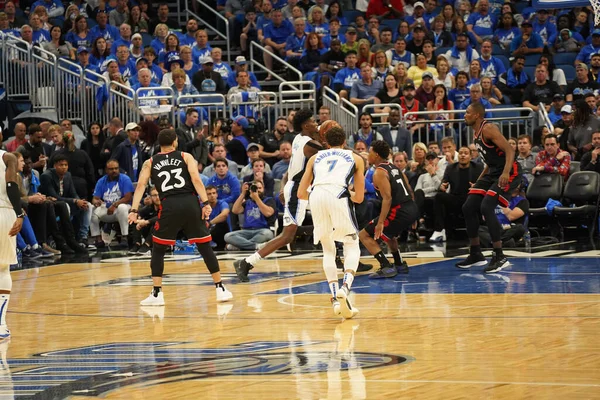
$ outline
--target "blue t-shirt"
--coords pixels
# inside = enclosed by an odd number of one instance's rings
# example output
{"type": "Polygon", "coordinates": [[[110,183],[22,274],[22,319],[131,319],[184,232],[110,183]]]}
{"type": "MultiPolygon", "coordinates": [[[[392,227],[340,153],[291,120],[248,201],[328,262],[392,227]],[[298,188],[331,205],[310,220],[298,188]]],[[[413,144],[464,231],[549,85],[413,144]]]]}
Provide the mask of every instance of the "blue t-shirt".
{"type": "Polygon", "coordinates": [[[494,32],[495,37],[500,45],[504,48],[509,48],[513,40],[517,37],[521,36],[520,28],[516,27],[511,27],[510,29],[506,29],[502,28],[496,29],[495,34],[494,32]]]}
{"type": "Polygon", "coordinates": [[[200,49],[196,44],[192,48],[192,59],[195,64],[201,65],[201,59],[211,55],[212,49],[208,44],[204,48],[200,49]]]}
{"type": "MultiPolygon", "coordinates": [[[[492,109],[493,107],[489,101],[483,98],[481,98],[479,102],[484,106],[486,110],[492,109]]],[[[460,105],[460,109],[465,110],[472,102],[472,98],[468,98],[460,105]]],[[[485,119],[493,118],[492,112],[488,111],[486,111],[484,117],[485,119]]]]}
{"type": "Polygon", "coordinates": [[[51,39],[49,32],[43,29],[40,29],[36,31],[33,31],[32,38],[32,43],[40,45],[44,43],[44,42],[48,42],[52,40],[51,39]]]}
{"type": "Polygon", "coordinates": [[[533,24],[533,31],[541,36],[544,41],[550,45],[553,45],[555,42],[558,34],[556,24],[551,22],[549,17],[544,24],[540,24],[536,18],[533,24]]]}
{"type": "MultiPolygon", "coordinates": [[[[544,46],[542,38],[537,33],[533,32],[530,37],[526,44],[527,48],[541,48],[544,46]]],[[[522,36],[518,36],[511,42],[510,49],[511,53],[517,50],[520,46],[522,42],[522,36]]]]}
{"type": "Polygon", "coordinates": [[[111,54],[115,55],[119,46],[126,46],[128,50],[129,49],[131,45],[131,41],[126,40],[119,38],[112,43],[111,48],[111,54]]]}
{"type": "Polygon", "coordinates": [[[209,219],[212,220],[218,216],[223,210],[228,209],[229,209],[229,205],[225,201],[217,199],[216,205],[212,207],[212,211],[210,215],[209,219]]]}
{"type": "MultiPolygon", "coordinates": [[[[233,75],[233,72],[231,68],[227,63],[222,62],[220,63],[214,63],[213,70],[213,71],[218,72],[221,76],[223,80],[223,82],[227,82],[229,78],[230,75],[233,75]]],[[[191,80],[191,75],[190,78],[191,80]]]]}
{"type": "Polygon", "coordinates": [[[489,13],[485,16],[483,16],[479,13],[472,13],[467,20],[466,25],[473,25],[473,32],[481,37],[492,37],[494,33],[494,30],[498,23],[497,17],[494,15],[489,13]]]}
{"type": "Polygon", "coordinates": [[[596,48],[591,44],[590,44],[583,47],[576,58],[577,60],[585,63],[589,65],[591,62],[591,56],[594,54],[600,53],[600,47],[596,48]]]}
{"type": "Polygon", "coordinates": [[[289,36],[294,34],[294,29],[292,24],[287,20],[283,20],[279,27],[275,27],[272,23],[267,25],[264,30],[265,39],[270,39],[277,44],[285,43],[289,36]]]}
{"type": "Polygon", "coordinates": [[[489,60],[485,60],[482,58],[478,58],[482,69],[481,76],[484,77],[488,77],[492,78],[494,84],[496,84],[499,76],[503,73],[506,72],[506,68],[503,62],[497,58],[492,56],[489,60]]]}
{"type": "Polygon", "coordinates": [[[320,35],[328,35],[329,33],[329,26],[328,22],[323,24],[316,25],[308,24],[306,25],[305,32],[308,33],[314,32],[320,35]]]}
{"type": "MultiPolygon", "coordinates": [[[[143,90],[138,93],[139,103],[140,106],[157,106],[160,104],[158,99],[153,99],[143,100],[142,98],[144,97],[163,96],[164,94],[162,90],[148,89],[150,90],[143,90]]],[[[151,82],[147,88],[153,88],[160,87],[158,83],[151,82]]],[[[138,83],[131,88],[135,91],[143,87],[138,83]]]]}
{"type": "Polygon", "coordinates": [[[296,34],[293,35],[287,38],[286,43],[285,50],[286,52],[290,50],[293,52],[298,53],[303,53],[307,36],[306,34],[299,38],[296,34]]]}
{"type": "Polygon", "coordinates": [[[119,31],[116,27],[107,24],[105,28],[101,29],[98,25],[93,27],[90,31],[92,37],[92,41],[99,37],[103,37],[109,44],[115,41],[121,37],[119,31]]]}
{"type": "Polygon", "coordinates": [[[101,199],[105,202],[107,207],[109,207],[114,203],[123,198],[125,194],[134,192],[132,181],[126,174],[121,173],[118,179],[113,181],[109,180],[108,176],[106,175],[97,182],[93,195],[101,199]]]}
{"type": "Polygon", "coordinates": [[[131,76],[136,75],[137,75],[137,70],[135,66],[135,62],[130,59],[123,65],[119,63],[118,64],[119,71],[124,80],[128,80],[131,76]]]}
{"type": "Polygon", "coordinates": [[[413,54],[409,51],[405,51],[404,55],[401,55],[396,52],[396,50],[392,49],[391,54],[392,56],[390,64],[394,67],[399,63],[403,63],[406,69],[407,69],[412,65],[414,64],[413,58],[413,54]]]}
{"type": "Polygon", "coordinates": [[[72,46],[76,49],[81,46],[83,46],[89,49],[91,48],[94,39],[90,31],[84,38],[82,38],[73,32],[69,32],[66,36],[64,40],[72,44],[72,46]]]}
{"type": "Polygon", "coordinates": [[[459,109],[464,102],[468,99],[470,99],[470,93],[469,89],[465,88],[466,89],[461,89],[457,87],[457,88],[452,89],[450,90],[448,95],[448,99],[454,103],[454,105],[455,109],[459,109]]]}
{"type": "MultiPolygon", "coordinates": [[[[244,229],[269,229],[269,223],[266,217],[263,215],[258,206],[252,199],[248,198],[245,202],[244,209],[244,229]]],[[[276,206],[275,202],[273,198],[268,197],[262,199],[263,203],[268,206],[271,207],[275,210],[276,206]]]]}
{"type": "Polygon", "coordinates": [[[348,67],[345,67],[337,72],[334,79],[334,84],[341,84],[347,89],[351,89],[354,83],[361,79],[360,70],[361,69],[355,68],[352,69],[348,67]]]}

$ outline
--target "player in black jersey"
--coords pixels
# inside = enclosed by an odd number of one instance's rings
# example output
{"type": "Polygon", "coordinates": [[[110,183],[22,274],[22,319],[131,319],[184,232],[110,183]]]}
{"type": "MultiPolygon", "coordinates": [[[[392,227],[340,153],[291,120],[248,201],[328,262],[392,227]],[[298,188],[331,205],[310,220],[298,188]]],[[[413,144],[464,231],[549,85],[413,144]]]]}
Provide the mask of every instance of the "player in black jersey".
{"type": "Polygon", "coordinates": [[[489,264],[483,271],[487,273],[496,272],[510,265],[502,250],[502,228],[495,214],[496,207],[498,203],[507,208],[511,193],[521,184],[521,169],[519,163],[515,162],[514,151],[497,126],[484,119],[485,111],[484,106],[479,103],[474,103],[467,107],[465,118],[465,123],[474,129],[474,143],[486,165],[479,178],[469,191],[467,199],[462,208],[465,219],[467,233],[470,239],[470,255],[465,259],[455,265],[460,268],[469,268],[473,266],[482,266],[488,264],[481,251],[478,233],[480,216],[484,216],[493,244],[493,255],[489,264]]]}
{"type": "Polygon", "coordinates": [[[162,277],[164,269],[164,257],[169,246],[174,245],[179,231],[183,230],[190,243],[195,243],[212,276],[216,289],[217,301],[232,300],[232,295],[222,284],[218,260],[210,246],[211,236],[205,220],[210,216],[211,210],[205,190],[199,175],[197,163],[189,153],[177,151],[177,136],[174,129],[165,129],[158,134],[158,142],[162,151],[143,164],[133,199],[133,206],[129,215],[129,223],[136,223],[138,215],[136,207],[140,204],[150,178],[158,191],[161,203],[154,231],[151,264],[153,290],[149,296],[139,304],[143,306],[165,306],[162,290],[162,277]]]}
{"type": "Polygon", "coordinates": [[[398,273],[408,273],[408,266],[402,259],[398,246],[397,239],[401,232],[410,228],[419,215],[418,208],[413,199],[413,194],[405,175],[392,164],[388,162],[391,149],[385,141],[380,140],[372,142],[368,160],[370,164],[377,166],[373,176],[373,182],[378,195],[382,200],[380,216],[369,223],[359,234],[361,242],[380,264],[380,268],[369,277],[373,279],[394,277],[398,273]],[[379,237],[385,241],[392,252],[395,265],[391,265],[376,241],[379,237]]]}

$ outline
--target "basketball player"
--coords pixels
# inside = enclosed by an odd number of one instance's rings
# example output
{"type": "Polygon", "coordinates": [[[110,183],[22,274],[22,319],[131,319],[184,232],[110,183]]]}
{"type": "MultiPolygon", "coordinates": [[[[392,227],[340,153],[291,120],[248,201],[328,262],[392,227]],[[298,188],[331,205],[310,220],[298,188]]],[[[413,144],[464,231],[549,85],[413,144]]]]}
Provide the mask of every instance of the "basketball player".
{"type": "Polygon", "coordinates": [[[248,273],[258,261],[282,247],[292,242],[295,237],[298,226],[301,226],[305,216],[307,201],[298,199],[297,193],[299,183],[305,170],[308,159],[324,148],[315,138],[317,131],[317,125],[313,118],[313,112],[309,109],[301,109],[296,112],[293,120],[294,132],[302,132],[296,136],[292,144],[292,154],[287,172],[282,179],[283,195],[285,205],[283,223],[284,227],[282,233],[270,241],[262,248],[247,258],[235,261],[234,265],[238,278],[243,282],[249,282],[248,273]]]}
{"type": "Polygon", "coordinates": [[[320,151],[309,160],[298,189],[298,198],[310,201],[314,230],[314,244],[321,242],[323,250],[323,267],[332,295],[331,301],[335,314],[348,319],[359,313],[348,298],[360,258],[360,250],[358,238],[358,228],[353,203],[363,203],[365,190],[364,163],[360,156],[345,148],[345,133],[341,127],[332,127],[326,134],[326,139],[329,149],[320,151]],[[342,242],[344,251],[344,276],[342,288],[340,290],[337,275],[335,241],[342,242]],[[354,178],[354,192],[348,190],[351,178],[354,178]],[[308,189],[312,181],[312,189],[309,200],[308,189]]]}
{"type": "Polygon", "coordinates": [[[21,206],[20,192],[17,183],[17,159],[13,154],[0,150],[1,161],[0,164],[0,340],[4,340],[10,338],[10,331],[7,326],[6,317],[12,286],[12,281],[9,268],[11,264],[17,264],[16,249],[16,236],[21,229],[25,214],[21,206]]]}
{"type": "Polygon", "coordinates": [[[470,188],[468,196],[462,208],[465,219],[467,233],[470,239],[470,254],[466,259],[456,264],[457,267],[465,269],[474,266],[482,266],[488,264],[481,251],[478,233],[480,216],[484,216],[493,244],[493,254],[489,264],[484,270],[485,274],[499,271],[509,265],[507,258],[503,255],[501,238],[502,228],[495,214],[495,209],[498,203],[507,208],[511,193],[521,184],[521,171],[520,164],[513,159],[515,154],[513,149],[496,125],[484,120],[485,111],[484,106],[479,103],[474,103],[467,107],[465,115],[465,123],[474,129],[474,143],[485,163],[485,167],[476,183],[470,188]]]}
{"type": "Polygon", "coordinates": [[[376,169],[373,175],[373,183],[378,195],[382,201],[380,215],[366,226],[360,233],[360,241],[380,264],[380,268],[369,277],[372,279],[391,278],[399,273],[408,273],[408,266],[402,259],[398,246],[397,239],[401,232],[410,228],[419,215],[418,208],[413,199],[413,194],[406,177],[395,165],[388,162],[391,149],[385,141],[377,140],[372,143],[369,153],[368,160],[371,165],[376,165],[376,169]],[[385,241],[392,252],[394,259],[394,265],[390,264],[377,242],[380,237],[385,241]]]}
{"type": "Polygon", "coordinates": [[[154,228],[151,262],[153,289],[149,297],[139,303],[143,306],[165,306],[162,288],[162,277],[164,269],[164,257],[168,247],[174,245],[178,232],[183,229],[190,243],[195,243],[215,283],[217,302],[231,300],[233,296],[222,284],[219,265],[215,255],[210,245],[211,236],[205,221],[212,211],[203,185],[198,172],[197,162],[190,154],[176,150],[178,145],[176,132],[172,129],[166,129],[159,132],[158,141],[162,151],[143,164],[133,199],[133,205],[128,218],[130,223],[136,223],[138,216],[138,207],[150,178],[155,185],[161,200],[158,218],[154,228]]]}

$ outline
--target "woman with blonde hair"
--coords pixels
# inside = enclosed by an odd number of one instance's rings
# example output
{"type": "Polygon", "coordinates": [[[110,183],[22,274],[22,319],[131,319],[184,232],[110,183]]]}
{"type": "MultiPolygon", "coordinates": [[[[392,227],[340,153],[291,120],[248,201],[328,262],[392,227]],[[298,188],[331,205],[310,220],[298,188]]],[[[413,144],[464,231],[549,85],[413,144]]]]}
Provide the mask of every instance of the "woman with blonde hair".
{"type": "Polygon", "coordinates": [[[357,65],[361,65],[366,62],[371,65],[375,64],[374,63],[374,55],[371,51],[371,46],[370,42],[366,39],[361,39],[358,43],[358,52],[357,56],[358,60],[357,65]]]}
{"type": "Polygon", "coordinates": [[[410,83],[413,81],[408,78],[406,66],[402,63],[398,63],[395,68],[393,73],[396,78],[397,83],[399,88],[402,88],[405,84],[410,83]]]}
{"type": "Polygon", "coordinates": [[[387,75],[392,73],[393,71],[389,63],[386,53],[382,50],[378,50],[375,54],[374,59],[374,64],[372,68],[373,74],[373,79],[378,80],[384,82],[387,75]]]}
{"type": "Polygon", "coordinates": [[[47,31],[53,26],[49,23],[49,18],[48,11],[44,6],[40,5],[34,9],[33,14],[39,16],[41,23],[41,28],[47,31]]]}
{"type": "Polygon", "coordinates": [[[426,172],[425,167],[426,161],[427,147],[424,143],[420,142],[413,143],[412,152],[412,159],[409,163],[410,172],[414,175],[409,179],[409,183],[413,189],[415,187],[419,176],[426,172]]]}
{"type": "Polygon", "coordinates": [[[501,91],[493,84],[492,78],[488,77],[484,77],[480,79],[480,84],[482,88],[482,97],[487,100],[493,105],[497,105],[502,104],[503,95],[501,91]]]}
{"type": "Polygon", "coordinates": [[[437,57],[437,61],[436,68],[438,73],[438,77],[434,79],[435,83],[444,85],[448,91],[455,87],[455,79],[454,75],[450,71],[450,65],[445,55],[440,55],[437,57]]]}
{"type": "Polygon", "coordinates": [[[306,29],[306,33],[314,32],[322,38],[324,36],[329,34],[329,25],[326,21],[324,15],[323,8],[316,6],[309,9],[308,16],[308,23],[306,29]]]}
{"type": "Polygon", "coordinates": [[[76,18],[80,15],[80,11],[78,6],[74,4],[71,4],[66,10],[64,17],[64,21],[63,28],[66,32],[70,31],[72,28],[76,18]]]}
{"type": "Polygon", "coordinates": [[[467,88],[470,88],[471,86],[480,82],[482,70],[481,65],[479,59],[476,59],[472,60],[469,66],[469,80],[467,84],[467,88]]]}
{"type": "Polygon", "coordinates": [[[151,46],[156,52],[159,56],[163,50],[164,51],[165,46],[167,37],[169,33],[169,29],[167,25],[160,23],[155,27],[154,34],[154,38],[151,42],[151,46]]]}

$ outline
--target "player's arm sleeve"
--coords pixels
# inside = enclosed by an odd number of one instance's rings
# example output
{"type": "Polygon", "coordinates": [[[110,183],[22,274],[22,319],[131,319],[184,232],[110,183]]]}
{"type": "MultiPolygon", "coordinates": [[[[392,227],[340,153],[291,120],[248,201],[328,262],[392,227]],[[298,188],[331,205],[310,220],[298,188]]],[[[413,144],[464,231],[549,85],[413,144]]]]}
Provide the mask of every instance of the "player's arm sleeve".
{"type": "Polygon", "coordinates": [[[18,218],[24,216],[21,203],[20,190],[17,181],[17,159],[12,153],[6,153],[3,155],[3,159],[6,165],[5,179],[6,183],[6,189],[7,195],[9,199],[18,218]]]}

